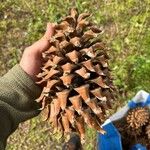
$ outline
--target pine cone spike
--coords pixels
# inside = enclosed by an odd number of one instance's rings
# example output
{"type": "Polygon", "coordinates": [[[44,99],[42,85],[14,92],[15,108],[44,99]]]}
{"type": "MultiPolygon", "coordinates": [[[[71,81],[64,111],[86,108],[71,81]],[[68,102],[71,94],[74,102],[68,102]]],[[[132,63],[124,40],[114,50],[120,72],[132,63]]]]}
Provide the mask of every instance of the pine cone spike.
{"type": "Polygon", "coordinates": [[[69,58],[72,62],[77,63],[79,59],[78,56],[79,58],[79,52],[78,52],[75,50],[71,52],[66,54],[67,58],[68,56],[69,58]]]}
{"type": "Polygon", "coordinates": [[[37,78],[42,78],[46,75],[47,75],[48,72],[44,71],[46,72],[39,73],[37,76],[37,78]]]}
{"type": "Polygon", "coordinates": [[[52,102],[50,105],[50,115],[49,119],[50,123],[53,123],[53,120],[55,115],[55,111],[54,104],[52,102]]]}
{"type": "Polygon", "coordinates": [[[71,44],[67,41],[65,40],[61,42],[60,43],[59,45],[60,49],[64,49],[71,44]]]}
{"type": "Polygon", "coordinates": [[[102,77],[100,75],[99,77],[92,80],[91,81],[103,88],[106,89],[104,88],[108,88],[110,87],[106,85],[103,81],[102,77]]]}
{"type": "Polygon", "coordinates": [[[59,101],[60,101],[60,105],[62,110],[64,110],[66,108],[67,104],[67,98],[69,94],[70,91],[69,90],[65,90],[61,92],[58,92],[56,93],[59,101]]]}
{"type": "Polygon", "coordinates": [[[89,60],[82,62],[83,66],[88,70],[92,72],[95,72],[92,62],[92,60],[90,58],[89,60]]]}
{"type": "Polygon", "coordinates": [[[78,113],[79,115],[81,113],[82,109],[82,97],[81,99],[80,95],[75,96],[69,98],[69,99],[71,102],[74,108],[78,113]]]}
{"type": "MultiPolygon", "coordinates": [[[[59,83],[59,80],[48,80],[47,82],[47,86],[46,87],[50,90],[54,87],[52,86],[54,86],[59,83]]],[[[49,91],[49,92],[50,92],[51,91],[49,91]]]]}
{"type": "Polygon", "coordinates": [[[52,46],[44,53],[49,54],[55,52],[58,50],[55,46],[52,46]]]}
{"type": "Polygon", "coordinates": [[[75,90],[80,94],[84,101],[89,101],[90,100],[89,91],[89,85],[87,84],[85,85],[84,85],[74,89],[75,90]]]}
{"type": "Polygon", "coordinates": [[[63,58],[58,56],[55,56],[53,59],[53,62],[56,66],[62,59],[63,61],[63,58]]]}
{"type": "Polygon", "coordinates": [[[75,18],[72,17],[72,16],[68,16],[63,19],[63,20],[67,22],[68,22],[71,27],[74,27],[76,22],[75,18]]]}
{"type": "Polygon", "coordinates": [[[74,108],[70,107],[69,107],[65,109],[65,111],[67,115],[68,119],[73,126],[75,122],[75,112],[74,108]]]}
{"type": "Polygon", "coordinates": [[[76,25],[76,30],[77,34],[81,34],[84,28],[87,27],[88,27],[89,23],[89,21],[84,20],[80,20],[82,21],[78,22],[77,27],[76,25]]]}
{"type": "Polygon", "coordinates": [[[92,23],[88,19],[91,15],[87,13],[78,14],[78,11],[74,8],[70,10],[70,14],[62,19],[59,23],[55,25],[55,31],[54,35],[49,42],[50,42],[50,46],[42,55],[44,61],[41,69],[41,73],[36,76],[40,79],[37,83],[44,86],[40,97],[36,101],[41,104],[41,109],[44,113],[46,120],[48,120],[55,129],[54,130],[58,129],[64,136],[64,133],[69,133],[73,131],[78,132],[83,139],[84,137],[86,124],[90,127],[95,129],[99,132],[103,134],[105,133],[103,129],[100,126],[106,118],[106,113],[109,108],[110,110],[111,103],[114,99],[113,95],[114,91],[112,81],[110,74],[110,70],[108,67],[108,60],[107,49],[105,45],[99,37],[101,33],[101,29],[92,23]]]}
{"type": "Polygon", "coordinates": [[[83,112],[82,113],[83,116],[85,121],[89,127],[95,129],[101,133],[101,134],[105,134],[106,132],[100,127],[96,121],[94,121],[93,116],[92,118],[91,111],[88,109],[83,112]]]}
{"type": "Polygon", "coordinates": [[[76,73],[85,79],[88,79],[90,76],[90,74],[85,67],[83,67],[75,71],[76,73]]]}
{"type": "Polygon", "coordinates": [[[90,14],[88,13],[84,13],[80,14],[77,20],[79,22],[84,19],[90,16],[90,14]]]}
{"type": "Polygon", "coordinates": [[[79,132],[80,136],[82,141],[84,141],[85,135],[85,128],[84,121],[83,117],[77,117],[76,122],[77,131],[79,132]]]}
{"type": "Polygon", "coordinates": [[[97,37],[98,35],[99,34],[95,33],[91,30],[87,31],[86,31],[82,37],[82,40],[85,42],[89,41],[89,40],[97,37]]]}
{"type": "Polygon", "coordinates": [[[63,84],[67,87],[69,87],[71,85],[72,81],[72,80],[74,77],[74,75],[72,74],[68,74],[70,75],[64,75],[61,77],[60,78],[63,82],[63,84]]]}
{"type": "Polygon", "coordinates": [[[95,26],[92,26],[88,28],[90,29],[95,33],[101,33],[103,31],[101,29],[95,26]]]}
{"type": "Polygon", "coordinates": [[[68,63],[64,64],[63,66],[61,66],[63,70],[64,74],[68,74],[71,73],[72,69],[76,66],[75,65],[70,63],[68,63]]]}
{"type": "Polygon", "coordinates": [[[57,74],[58,72],[59,74],[59,71],[52,68],[51,69],[49,72],[43,79],[45,81],[52,77],[52,76],[57,74]]]}
{"type": "Polygon", "coordinates": [[[55,113],[57,116],[59,113],[61,108],[60,103],[60,101],[56,98],[54,98],[53,101],[55,113]]]}
{"type": "Polygon", "coordinates": [[[76,8],[72,8],[70,11],[70,16],[76,20],[78,16],[78,12],[76,8]]]}
{"type": "Polygon", "coordinates": [[[94,68],[95,72],[101,76],[106,76],[104,73],[104,71],[103,73],[99,65],[98,64],[94,66],[94,68]]]}
{"type": "Polygon", "coordinates": [[[76,47],[81,47],[82,46],[81,39],[79,37],[75,37],[71,39],[70,38],[70,43],[71,43],[76,47]]]}
{"type": "Polygon", "coordinates": [[[47,105],[44,109],[42,113],[43,113],[42,117],[43,115],[43,121],[47,121],[49,119],[50,115],[50,105],[47,105]]]}
{"type": "Polygon", "coordinates": [[[97,102],[97,98],[96,97],[92,99],[91,100],[86,102],[86,103],[91,109],[95,114],[99,114],[103,112],[102,111],[100,107],[98,107],[97,102]]]}
{"type": "Polygon", "coordinates": [[[82,55],[86,55],[85,54],[90,57],[92,58],[96,57],[96,53],[94,51],[92,47],[88,48],[86,48],[82,50],[81,51],[82,55]]]}
{"type": "Polygon", "coordinates": [[[70,133],[71,130],[70,129],[69,118],[68,120],[67,114],[63,114],[62,117],[62,123],[65,133],[70,133]]]}
{"type": "Polygon", "coordinates": [[[97,100],[98,99],[101,101],[106,101],[107,100],[106,97],[103,97],[102,94],[101,88],[97,88],[95,89],[90,91],[96,98],[97,96],[97,100]]]}

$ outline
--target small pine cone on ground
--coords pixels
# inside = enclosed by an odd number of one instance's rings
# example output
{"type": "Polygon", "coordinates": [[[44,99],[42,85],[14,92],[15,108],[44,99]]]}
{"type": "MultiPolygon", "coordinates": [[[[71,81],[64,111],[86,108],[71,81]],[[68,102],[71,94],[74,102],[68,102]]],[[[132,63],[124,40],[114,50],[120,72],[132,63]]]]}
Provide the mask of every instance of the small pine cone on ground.
{"type": "Polygon", "coordinates": [[[127,120],[128,125],[132,128],[135,129],[137,129],[141,127],[147,123],[149,119],[149,111],[147,107],[137,107],[137,108],[130,110],[126,118],[127,120]]]}
{"type": "Polygon", "coordinates": [[[83,139],[85,132],[85,126],[86,124],[90,127],[95,129],[104,135],[105,132],[100,126],[106,118],[106,110],[110,109],[114,101],[114,93],[115,89],[113,85],[111,76],[110,75],[110,70],[108,66],[108,60],[107,49],[104,43],[98,38],[102,31],[96,26],[86,19],[91,15],[87,13],[78,14],[77,9],[71,9],[70,15],[62,19],[60,23],[55,26],[55,33],[50,42],[50,48],[42,54],[45,61],[42,68],[42,72],[36,76],[40,79],[38,83],[44,86],[43,90],[41,95],[37,101],[42,104],[41,110],[45,110],[45,120],[49,120],[52,126],[59,130],[63,133],[69,133],[73,131],[78,131],[83,139]]]}

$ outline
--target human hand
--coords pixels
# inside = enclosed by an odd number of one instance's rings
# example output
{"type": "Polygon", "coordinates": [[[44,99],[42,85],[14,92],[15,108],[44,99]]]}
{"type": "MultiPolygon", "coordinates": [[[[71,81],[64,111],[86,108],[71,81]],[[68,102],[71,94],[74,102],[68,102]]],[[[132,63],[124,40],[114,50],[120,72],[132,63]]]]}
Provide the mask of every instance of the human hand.
{"type": "Polygon", "coordinates": [[[48,22],[46,31],[43,37],[39,40],[30,46],[25,49],[20,62],[20,65],[25,72],[35,81],[37,81],[36,75],[40,72],[40,68],[42,65],[42,52],[46,51],[49,47],[50,45],[49,41],[52,36],[54,33],[54,25],[49,23],[48,22]]]}

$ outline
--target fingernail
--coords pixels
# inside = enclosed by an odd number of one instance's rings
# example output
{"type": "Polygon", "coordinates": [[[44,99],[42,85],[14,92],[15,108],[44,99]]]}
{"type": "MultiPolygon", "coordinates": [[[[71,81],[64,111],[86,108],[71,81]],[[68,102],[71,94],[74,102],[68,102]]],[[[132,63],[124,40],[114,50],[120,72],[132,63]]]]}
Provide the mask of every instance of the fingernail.
{"type": "Polygon", "coordinates": [[[48,23],[48,27],[49,26],[53,28],[55,28],[55,27],[57,23],[48,23]]]}
{"type": "Polygon", "coordinates": [[[51,27],[51,23],[47,23],[47,28],[50,28],[51,27]]]}

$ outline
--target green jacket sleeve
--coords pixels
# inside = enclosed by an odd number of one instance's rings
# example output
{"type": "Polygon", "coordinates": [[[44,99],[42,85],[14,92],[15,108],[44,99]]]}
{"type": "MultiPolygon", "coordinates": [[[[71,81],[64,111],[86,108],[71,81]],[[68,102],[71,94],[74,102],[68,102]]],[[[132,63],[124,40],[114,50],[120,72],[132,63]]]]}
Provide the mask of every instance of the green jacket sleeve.
{"type": "Polygon", "coordinates": [[[19,123],[31,118],[35,116],[39,113],[39,106],[35,101],[35,99],[39,97],[41,90],[32,80],[22,69],[19,65],[15,65],[7,74],[0,78],[0,150],[4,149],[6,145],[6,141],[9,135],[18,127],[19,123]]]}

